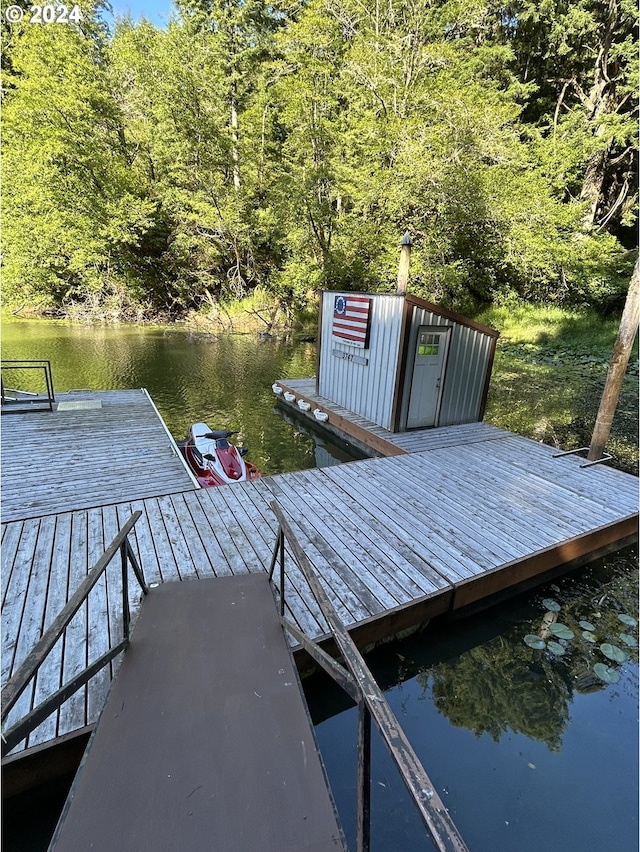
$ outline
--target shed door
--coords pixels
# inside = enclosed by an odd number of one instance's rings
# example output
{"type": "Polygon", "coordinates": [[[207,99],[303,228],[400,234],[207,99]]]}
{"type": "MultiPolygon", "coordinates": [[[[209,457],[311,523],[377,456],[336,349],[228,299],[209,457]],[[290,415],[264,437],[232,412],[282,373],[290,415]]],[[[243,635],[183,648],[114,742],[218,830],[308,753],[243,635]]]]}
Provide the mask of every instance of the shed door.
{"type": "Polygon", "coordinates": [[[407,428],[414,428],[435,426],[439,407],[450,329],[436,326],[421,326],[418,331],[413,372],[412,377],[407,424],[407,428]]]}

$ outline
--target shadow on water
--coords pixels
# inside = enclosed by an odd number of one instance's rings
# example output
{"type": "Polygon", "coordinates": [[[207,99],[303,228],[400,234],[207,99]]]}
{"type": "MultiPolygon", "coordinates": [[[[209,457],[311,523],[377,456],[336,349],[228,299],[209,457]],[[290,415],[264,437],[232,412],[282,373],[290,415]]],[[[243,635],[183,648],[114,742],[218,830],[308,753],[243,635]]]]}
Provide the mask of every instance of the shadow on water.
{"type": "Polygon", "coordinates": [[[73,775],[45,785],[38,789],[11,798],[7,803],[3,802],[2,825],[2,840],[1,847],[4,852],[43,852],[47,850],[73,780],[73,775]]]}

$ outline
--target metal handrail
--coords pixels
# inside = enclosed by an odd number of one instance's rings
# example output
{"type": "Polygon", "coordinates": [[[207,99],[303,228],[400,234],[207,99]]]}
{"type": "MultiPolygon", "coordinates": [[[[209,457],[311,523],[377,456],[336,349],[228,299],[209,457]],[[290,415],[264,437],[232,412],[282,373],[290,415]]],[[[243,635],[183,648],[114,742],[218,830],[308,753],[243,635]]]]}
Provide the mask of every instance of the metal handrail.
{"type": "Polygon", "coordinates": [[[308,558],[301,547],[282,509],[275,500],[269,504],[280,524],[269,571],[271,581],[279,555],[280,573],[280,616],[283,627],[297,639],[317,663],[328,672],[358,705],[359,716],[358,729],[358,852],[368,852],[370,845],[370,754],[371,722],[373,718],[430,835],[437,849],[443,852],[469,852],[466,845],[382,692],[320,583],[308,558]],[[285,538],[326,620],[347,668],[340,665],[285,617],[284,580],[284,568],[285,538]]]}
{"type": "MultiPolygon", "coordinates": [[[[580,464],[580,468],[586,468],[614,459],[613,455],[603,451],[602,457],[592,461],[588,461],[583,464],[580,464]]],[[[580,447],[572,450],[559,452],[552,455],[552,458],[558,458],[570,455],[574,455],[583,452],[589,453],[589,447],[580,447]]]]}
{"type": "Polygon", "coordinates": [[[2,757],[23,740],[44,720],[129,645],[130,625],[130,612],[128,590],[128,564],[132,566],[135,576],[144,594],[148,592],[147,584],[127,537],[142,513],[137,510],[124,525],[68,602],[4,687],[0,697],[2,705],[1,718],[3,723],[76,613],[119,550],[121,555],[123,618],[123,640],[100,657],[2,734],[2,757]]]}
{"type": "MultiPolygon", "coordinates": [[[[43,397],[42,401],[48,404],[49,410],[53,411],[53,404],[55,401],[51,363],[49,360],[42,359],[40,360],[3,360],[0,366],[1,371],[10,370],[42,370],[44,374],[46,389],[46,397],[43,397]]],[[[4,404],[10,401],[5,395],[4,379],[0,384],[1,403],[4,404]]],[[[29,392],[16,390],[15,392],[28,394],[29,392]]],[[[40,394],[29,394],[33,396],[37,398],[40,394]]]]}

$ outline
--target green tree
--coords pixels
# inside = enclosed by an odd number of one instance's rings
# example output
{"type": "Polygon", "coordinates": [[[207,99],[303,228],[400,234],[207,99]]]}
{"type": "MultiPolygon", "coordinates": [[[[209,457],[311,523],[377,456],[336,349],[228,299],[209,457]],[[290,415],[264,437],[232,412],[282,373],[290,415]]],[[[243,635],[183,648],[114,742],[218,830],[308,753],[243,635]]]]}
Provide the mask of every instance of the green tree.
{"type": "Polygon", "coordinates": [[[131,289],[138,298],[130,255],[152,223],[154,206],[132,181],[124,143],[121,117],[108,89],[103,48],[98,29],[63,26],[40,27],[25,25],[16,34],[11,53],[11,73],[3,110],[3,286],[7,301],[39,301],[45,305],[59,305],[74,299],[99,298],[131,289]]]}
{"type": "Polygon", "coordinates": [[[545,4],[521,0],[511,6],[507,15],[501,6],[496,13],[503,23],[503,35],[514,51],[516,75],[529,86],[524,115],[526,121],[539,130],[544,141],[544,157],[551,179],[568,196],[583,201],[582,230],[610,231],[624,239],[629,247],[636,247],[638,173],[637,168],[638,50],[637,43],[638,5],[627,0],[556,0],[545,4]]]}

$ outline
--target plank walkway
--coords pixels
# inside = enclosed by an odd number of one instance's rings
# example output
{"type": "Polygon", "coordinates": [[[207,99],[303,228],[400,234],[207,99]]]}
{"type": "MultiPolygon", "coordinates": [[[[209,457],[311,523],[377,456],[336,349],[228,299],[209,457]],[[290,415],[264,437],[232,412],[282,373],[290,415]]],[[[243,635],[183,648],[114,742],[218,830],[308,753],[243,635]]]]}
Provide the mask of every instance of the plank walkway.
{"type": "Polygon", "coordinates": [[[322,427],[327,427],[352,440],[370,455],[391,456],[443,447],[489,440],[511,434],[504,430],[481,422],[438,428],[417,429],[402,433],[393,433],[316,393],[314,379],[281,379],[276,383],[286,392],[295,394],[296,402],[287,402],[282,395],[277,397],[279,403],[299,416],[322,427]],[[316,408],[329,417],[328,421],[318,424],[312,413],[316,408]],[[297,406],[298,400],[309,403],[311,407],[306,413],[297,406]]]}
{"type": "Polygon", "coordinates": [[[3,439],[1,449],[2,521],[7,522],[15,519],[36,518],[51,514],[119,502],[137,497],[178,492],[198,487],[145,389],[138,390],[93,392],[80,391],[58,394],[54,410],[2,412],[3,439]]]}
{"type": "Polygon", "coordinates": [[[343,850],[345,846],[293,662],[286,643],[267,576],[263,573],[179,583],[173,581],[151,590],[144,602],[130,645],[68,799],[52,848],[60,852],[82,849],[193,852],[209,849],[225,852],[304,850],[343,850]]]}
{"type": "MultiPolygon", "coordinates": [[[[484,424],[472,424],[425,431],[398,438],[411,442],[412,452],[397,446],[400,455],[357,461],[334,467],[283,474],[233,486],[162,494],[48,515],[11,520],[2,527],[2,684],[6,681],[133,511],[143,512],[130,538],[148,583],[264,572],[269,566],[278,525],[268,503],[278,500],[343,620],[361,647],[536,577],[553,568],[615,545],[619,547],[637,537],[638,479],[603,465],[581,469],[578,456],[554,457],[555,449],[484,424]]],[[[121,638],[119,566],[114,564],[78,613],[61,642],[9,718],[20,718],[40,696],[52,691],[121,638]]],[[[29,748],[94,724],[103,705],[111,674],[107,669],[29,736],[29,748]]],[[[286,593],[289,615],[311,637],[325,640],[328,629],[294,560],[287,557],[286,593]]],[[[141,595],[132,579],[129,593],[135,610],[141,595]]]]}

